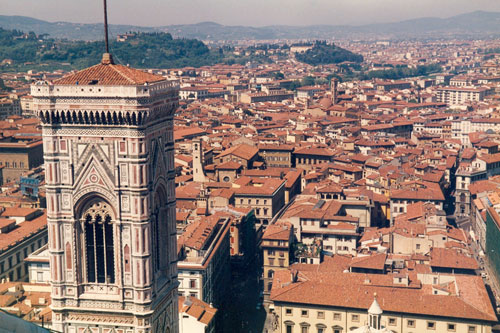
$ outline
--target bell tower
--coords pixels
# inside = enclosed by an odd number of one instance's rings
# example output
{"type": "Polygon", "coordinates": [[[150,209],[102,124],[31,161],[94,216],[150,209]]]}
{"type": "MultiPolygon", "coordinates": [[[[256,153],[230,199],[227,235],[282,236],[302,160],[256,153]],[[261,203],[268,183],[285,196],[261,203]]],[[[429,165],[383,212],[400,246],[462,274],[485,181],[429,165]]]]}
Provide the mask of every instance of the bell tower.
{"type": "Polygon", "coordinates": [[[334,105],[337,103],[338,91],[338,79],[334,78],[332,78],[330,83],[331,97],[332,101],[332,105],[334,105]]]}
{"type": "Polygon", "coordinates": [[[47,214],[51,274],[53,329],[60,332],[83,333],[178,332],[175,206],[173,115],[178,105],[178,83],[161,77],[114,63],[110,53],[105,53],[101,63],[57,80],[53,84],[38,82],[31,87],[35,109],[42,122],[46,180],[47,214]]]}

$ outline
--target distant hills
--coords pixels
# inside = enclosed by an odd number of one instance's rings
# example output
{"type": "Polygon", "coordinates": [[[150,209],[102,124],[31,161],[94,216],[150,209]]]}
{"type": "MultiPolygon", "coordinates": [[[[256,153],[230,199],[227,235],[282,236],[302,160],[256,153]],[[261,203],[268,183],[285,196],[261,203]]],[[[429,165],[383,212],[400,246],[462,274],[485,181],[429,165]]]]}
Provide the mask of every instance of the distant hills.
{"type": "MultiPolygon", "coordinates": [[[[172,25],[157,27],[144,27],[129,25],[110,25],[110,34],[115,35],[130,31],[149,32],[170,32],[174,37],[193,38],[204,40],[240,40],[301,39],[322,39],[343,38],[360,39],[375,38],[379,39],[388,38],[398,39],[403,38],[444,38],[463,37],[484,38],[500,36],[500,12],[476,11],[447,18],[421,18],[390,23],[381,23],[356,26],[340,25],[284,26],[280,25],[260,27],[238,26],[227,26],[212,22],[204,22],[196,24],[172,25]]],[[[74,40],[102,40],[103,30],[102,24],[85,24],[62,22],[50,22],[22,16],[8,16],[0,15],[0,27],[7,29],[15,29],[27,32],[32,31],[38,34],[49,34],[50,37],[55,38],[74,40]]]]}

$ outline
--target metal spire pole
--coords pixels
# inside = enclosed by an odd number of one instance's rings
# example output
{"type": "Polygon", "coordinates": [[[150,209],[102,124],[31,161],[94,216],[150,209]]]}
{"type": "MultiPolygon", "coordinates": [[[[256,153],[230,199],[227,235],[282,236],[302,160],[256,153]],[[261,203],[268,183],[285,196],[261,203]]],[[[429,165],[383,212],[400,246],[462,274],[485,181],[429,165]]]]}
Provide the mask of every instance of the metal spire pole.
{"type": "Polygon", "coordinates": [[[109,53],[108,33],[107,12],[107,1],[105,0],[103,0],[104,10],[104,24],[105,42],[105,49],[106,53],[109,53]]]}

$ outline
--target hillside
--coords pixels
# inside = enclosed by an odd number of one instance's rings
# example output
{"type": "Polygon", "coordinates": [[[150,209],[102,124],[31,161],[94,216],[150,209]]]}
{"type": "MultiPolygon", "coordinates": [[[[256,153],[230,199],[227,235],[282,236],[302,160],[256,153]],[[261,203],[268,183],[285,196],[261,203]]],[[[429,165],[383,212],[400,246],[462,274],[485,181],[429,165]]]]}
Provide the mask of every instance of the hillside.
{"type": "MultiPolygon", "coordinates": [[[[253,39],[257,40],[272,39],[304,39],[361,38],[375,37],[380,38],[447,38],[460,37],[467,38],[500,37],[500,13],[494,12],[478,11],[446,18],[421,18],[397,22],[373,24],[356,26],[342,25],[286,26],[271,26],[259,27],[237,26],[226,26],[211,22],[204,22],[196,24],[174,25],[155,27],[144,27],[128,25],[110,25],[110,32],[112,36],[130,31],[149,32],[169,32],[173,37],[192,38],[203,40],[230,40],[253,39]]],[[[0,16],[0,27],[25,31],[33,31],[37,34],[49,34],[52,38],[89,41],[102,39],[102,24],[85,24],[62,22],[51,22],[20,16],[0,16]]]]}
{"type": "Polygon", "coordinates": [[[300,61],[314,66],[324,64],[335,64],[345,62],[352,62],[359,63],[363,61],[363,57],[360,55],[352,53],[352,52],[337,46],[333,44],[328,44],[324,41],[316,41],[313,47],[305,52],[296,54],[296,59],[300,61]]]}
{"type": "MultiPolygon", "coordinates": [[[[175,39],[169,33],[142,33],[124,42],[111,41],[110,48],[114,56],[118,62],[140,68],[165,68],[209,65],[221,61],[223,55],[219,52],[210,52],[207,46],[200,41],[193,39],[175,39]]],[[[100,60],[104,47],[102,41],[89,42],[81,41],[70,41],[49,39],[41,40],[33,33],[25,34],[17,30],[11,31],[0,28],[0,59],[12,59],[17,64],[28,62],[35,64],[56,64],[67,63],[73,68],[81,68],[93,65],[100,60]]]]}

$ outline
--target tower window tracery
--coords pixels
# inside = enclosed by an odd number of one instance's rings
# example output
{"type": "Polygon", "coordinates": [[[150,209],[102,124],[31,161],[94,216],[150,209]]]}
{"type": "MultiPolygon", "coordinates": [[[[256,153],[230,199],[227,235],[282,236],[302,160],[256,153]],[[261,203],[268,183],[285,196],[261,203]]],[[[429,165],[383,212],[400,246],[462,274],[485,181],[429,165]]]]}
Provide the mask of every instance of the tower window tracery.
{"type": "Polygon", "coordinates": [[[114,250],[113,223],[113,214],[108,204],[103,201],[99,200],[91,203],[84,211],[82,215],[85,247],[86,271],[86,280],[90,283],[115,283],[114,250]]]}

